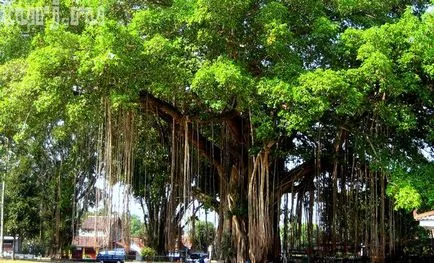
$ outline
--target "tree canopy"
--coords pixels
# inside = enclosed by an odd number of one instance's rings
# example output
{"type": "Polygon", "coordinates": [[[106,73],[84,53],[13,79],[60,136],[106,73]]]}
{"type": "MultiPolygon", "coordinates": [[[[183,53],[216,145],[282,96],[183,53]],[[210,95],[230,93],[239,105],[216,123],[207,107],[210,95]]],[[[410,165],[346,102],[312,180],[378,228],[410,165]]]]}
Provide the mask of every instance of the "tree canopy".
{"type": "MultiPolygon", "coordinates": [[[[434,16],[431,2],[416,0],[325,1],[189,0],[146,1],[60,1],[59,12],[67,17],[74,6],[104,7],[104,20],[82,21],[77,24],[57,24],[54,13],[46,14],[44,26],[0,23],[0,136],[11,141],[17,165],[6,170],[8,178],[22,182],[24,177],[35,173],[36,183],[52,182],[50,188],[58,206],[53,213],[61,220],[61,209],[71,195],[77,203],[101,171],[114,182],[120,180],[136,184],[136,195],[147,198],[149,211],[154,204],[155,216],[176,217],[184,201],[193,196],[213,205],[220,215],[216,241],[222,244],[226,232],[234,249],[231,257],[239,262],[249,257],[255,263],[276,257],[280,248],[278,229],[281,196],[286,193],[298,194],[300,209],[304,197],[310,220],[307,236],[312,239],[313,202],[324,203],[324,223],[331,227],[324,233],[333,243],[345,225],[340,225],[337,207],[349,199],[375,210],[377,199],[383,211],[372,220],[384,225],[390,195],[395,209],[434,209],[433,159],[434,123],[433,83],[434,75],[434,16]],[[153,186],[143,192],[145,183],[153,186]],[[20,173],[26,168],[32,173],[20,173]]],[[[386,229],[380,227],[379,235],[375,225],[369,228],[371,241],[386,245],[386,229]]],[[[52,5],[51,1],[40,1],[30,4],[26,1],[16,1],[8,8],[52,5]]],[[[168,230],[161,225],[160,232],[172,239],[168,230]]],[[[355,240],[362,237],[357,228],[353,231],[355,240]]]]}

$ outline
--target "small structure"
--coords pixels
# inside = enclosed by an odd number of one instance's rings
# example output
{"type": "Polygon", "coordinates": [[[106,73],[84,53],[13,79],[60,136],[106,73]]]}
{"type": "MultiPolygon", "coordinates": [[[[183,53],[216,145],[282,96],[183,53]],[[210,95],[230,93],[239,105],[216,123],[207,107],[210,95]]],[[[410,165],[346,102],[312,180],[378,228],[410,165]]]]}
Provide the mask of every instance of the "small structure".
{"type": "Polygon", "coordinates": [[[22,252],[21,251],[21,239],[18,237],[8,236],[4,236],[3,243],[3,252],[5,257],[11,257],[13,252],[18,253],[22,252]]]}
{"type": "Polygon", "coordinates": [[[418,215],[417,210],[414,210],[413,212],[413,216],[416,221],[419,221],[419,225],[424,228],[430,231],[431,231],[431,236],[433,239],[434,235],[434,211],[431,211],[419,214],[418,215]]]}
{"type": "Polygon", "coordinates": [[[90,216],[84,220],[80,227],[78,235],[73,239],[72,244],[73,248],[72,253],[72,259],[96,259],[99,250],[103,248],[111,248],[116,247],[121,242],[123,230],[121,221],[118,217],[102,216],[90,216]]]}

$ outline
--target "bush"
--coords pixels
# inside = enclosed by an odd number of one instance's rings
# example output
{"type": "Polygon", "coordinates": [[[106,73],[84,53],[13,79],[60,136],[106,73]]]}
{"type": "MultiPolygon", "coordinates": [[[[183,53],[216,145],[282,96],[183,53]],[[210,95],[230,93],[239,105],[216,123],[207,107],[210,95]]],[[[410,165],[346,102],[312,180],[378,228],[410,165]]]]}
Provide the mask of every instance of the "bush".
{"type": "Polygon", "coordinates": [[[156,256],[157,252],[152,248],[148,247],[144,247],[141,251],[141,256],[146,259],[148,259],[152,257],[156,256]]]}
{"type": "Polygon", "coordinates": [[[44,245],[38,240],[31,240],[29,241],[23,242],[22,247],[22,253],[27,254],[32,254],[36,256],[43,255],[45,251],[44,245]]]}
{"type": "Polygon", "coordinates": [[[196,251],[197,250],[207,252],[208,248],[208,246],[212,244],[213,243],[215,238],[216,232],[214,225],[212,223],[203,221],[200,221],[196,222],[194,234],[191,230],[190,235],[190,237],[192,237],[194,241],[196,251]]]}

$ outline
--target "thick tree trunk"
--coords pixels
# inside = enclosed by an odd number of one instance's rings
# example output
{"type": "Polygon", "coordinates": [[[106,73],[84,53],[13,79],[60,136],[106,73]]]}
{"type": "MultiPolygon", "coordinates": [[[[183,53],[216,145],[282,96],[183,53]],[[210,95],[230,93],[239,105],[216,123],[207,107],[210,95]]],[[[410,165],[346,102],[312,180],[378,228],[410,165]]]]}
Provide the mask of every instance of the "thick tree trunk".
{"type": "MultiPolygon", "coordinates": [[[[186,117],[182,112],[171,104],[154,97],[150,94],[142,93],[140,98],[143,109],[157,113],[160,118],[172,124],[172,129],[179,131],[180,136],[189,141],[190,146],[195,148],[216,170],[219,176],[219,224],[216,237],[216,245],[221,247],[216,249],[221,259],[230,259],[234,262],[244,263],[248,258],[253,262],[264,262],[268,259],[276,261],[280,253],[279,226],[279,207],[277,201],[285,191],[288,191],[292,183],[315,171],[314,164],[307,163],[289,172],[280,174],[278,180],[271,180],[269,170],[270,163],[269,159],[272,143],[266,146],[255,158],[249,159],[248,149],[251,142],[252,131],[248,120],[244,119],[234,110],[215,117],[222,123],[222,140],[218,146],[194,129],[194,124],[185,123],[186,117]],[[273,182],[278,182],[275,186],[273,182]]],[[[192,122],[198,118],[192,117],[188,119],[192,122]]]]}
{"type": "Polygon", "coordinates": [[[218,258],[225,260],[229,260],[232,262],[244,262],[247,258],[248,247],[247,232],[247,224],[245,212],[243,209],[243,203],[245,203],[243,197],[240,193],[240,187],[242,183],[238,168],[232,167],[229,173],[229,181],[224,180],[226,177],[220,174],[220,194],[224,197],[220,200],[219,217],[219,226],[217,230],[216,242],[218,253],[218,258]]]}
{"type": "Polygon", "coordinates": [[[270,192],[274,190],[270,185],[269,170],[269,155],[272,144],[268,144],[257,156],[254,160],[254,168],[248,182],[248,206],[249,232],[254,234],[249,234],[249,254],[251,262],[265,262],[268,257],[272,257],[273,253],[274,236],[273,234],[274,230],[272,217],[274,213],[273,209],[274,199],[271,195],[270,192]]]}
{"type": "Polygon", "coordinates": [[[244,191],[240,191],[239,187],[242,185],[241,178],[242,177],[237,168],[232,167],[231,171],[231,175],[229,187],[229,194],[227,195],[227,199],[228,207],[231,212],[232,216],[231,215],[232,236],[233,243],[236,250],[236,262],[243,262],[247,257],[248,244],[247,239],[247,228],[245,211],[243,211],[243,208],[245,201],[244,197],[241,193],[244,191]]]}
{"type": "Polygon", "coordinates": [[[245,262],[247,258],[252,262],[265,262],[269,261],[276,262],[280,254],[279,221],[279,207],[275,204],[271,194],[271,189],[269,177],[269,160],[268,162],[269,149],[260,152],[255,161],[255,168],[249,178],[248,198],[245,201],[245,196],[241,195],[242,180],[238,169],[232,167],[230,180],[226,185],[226,200],[221,200],[220,217],[217,241],[223,246],[220,249],[220,259],[228,259],[232,262],[245,262]],[[244,209],[244,205],[247,201],[248,215],[244,209]],[[227,246],[229,241],[230,247],[227,246]]]}

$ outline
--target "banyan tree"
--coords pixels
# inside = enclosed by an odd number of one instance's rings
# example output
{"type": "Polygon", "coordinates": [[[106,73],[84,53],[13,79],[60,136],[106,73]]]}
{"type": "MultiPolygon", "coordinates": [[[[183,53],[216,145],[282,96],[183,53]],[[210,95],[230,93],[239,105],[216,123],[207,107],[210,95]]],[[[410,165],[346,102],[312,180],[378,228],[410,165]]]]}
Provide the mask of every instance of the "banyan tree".
{"type": "MultiPolygon", "coordinates": [[[[432,175],[433,109],[433,44],[434,34],[432,8],[423,1],[257,1],[176,0],[172,1],[101,2],[106,11],[104,21],[33,28],[23,35],[24,28],[18,25],[1,25],[0,81],[1,93],[1,132],[12,134],[21,142],[32,138],[33,125],[43,130],[51,122],[73,135],[73,128],[91,124],[98,127],[98,170],[111,183],[122,181],[147,200],[147,211],[155,224],[149,228],[160,251],[174,249],[179,238],[181,219],[194,199],[219,213],[215,245],[218,258],[239,262],[249,259],[253,262],[279,261],[282,251],[289,254],[302,249],[310,256],[332,256],[341,253],[356,255],[364,248],[367,255],[379,260],[399,254],[406,233],[401,226],[406,214],[401,209],[432,207],[432,186],[422,178],[432,175]]],[[[84,1],[91,7],[97,7],[101,1],[84,1]]],[[[73,4],[64,3],[59,7],[66,12],[73,4]]]]}

